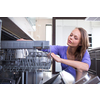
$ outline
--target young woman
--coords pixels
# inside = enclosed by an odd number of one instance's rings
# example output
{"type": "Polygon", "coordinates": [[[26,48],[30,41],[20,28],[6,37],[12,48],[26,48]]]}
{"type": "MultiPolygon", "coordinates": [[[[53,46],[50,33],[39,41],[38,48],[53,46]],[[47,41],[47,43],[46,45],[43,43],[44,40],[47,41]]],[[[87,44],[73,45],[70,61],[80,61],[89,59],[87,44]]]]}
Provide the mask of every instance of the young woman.
{"type": "MultiPolygon", "coordinates": [[[[85,71],[89,71],[88,70],[91,64],[90,56],[87,50],[86,50],[89,46],[89,42],[87,33],[85,29],[81,28],[75,28],[70,34],[68,38],[67,45],[69,46],[61,46],[55,45],[57,46],[53,45],[51,47],[51,55],[54,60],[60,63],[61,63],[62,69],[63,70],[65,70],[70,73],[75,77],[76,77],[76,73],[75,69],[76,69],[81,72],[85,71]],[[61,57],[59,57],[55,55],[59,55],[61,57]]],[[[47,50],[42,50],[45,51],[47,50]]],[[[77,74],[79,74],[78,72],[77,74]]]]}
{"type": "MultiPolygon", "coordinates": [[[[75,68],[76,69],[82,72],[83,71],[88,71],[89,68],[91,64],[90,56],[87,50],[86,49],[88,48],[89,44],[88,36],[86,30],[82,28],[75,28],[70,34],[68,37],[67,45],[69,46],[64,46],[52,45],[50,46],[51,51],[51,55],[54,60],[60,63],[61,63],[62,69],[63,70],[64,70],[70,73],[75,77],[76,77],[76,72],[75,68]],[[58,55],[61,57],[56,56],[58,55]]],[[[42,50],[45,52],[48,50],[42,50]]],[[[50,51],[50,50],[48,51],[49,53],[50,51]]]]}

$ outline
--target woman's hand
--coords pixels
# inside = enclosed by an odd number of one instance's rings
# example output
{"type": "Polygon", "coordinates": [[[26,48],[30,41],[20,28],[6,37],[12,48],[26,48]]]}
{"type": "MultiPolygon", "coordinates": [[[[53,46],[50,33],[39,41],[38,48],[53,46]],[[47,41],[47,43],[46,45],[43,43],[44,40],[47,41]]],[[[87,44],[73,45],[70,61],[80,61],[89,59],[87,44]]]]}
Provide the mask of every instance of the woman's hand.
{"type": "Polygon", "coordinates": [[[61,58],[56,55],[53,53],[51,53],[52,58],[57,62],[61,62],[61,58]]]}
{"type": "Polygon", "coordinates": [[[22,39],[17,39],[17,41],[31,41],[33,40],[28,40],[21,38],[22,39]]]}

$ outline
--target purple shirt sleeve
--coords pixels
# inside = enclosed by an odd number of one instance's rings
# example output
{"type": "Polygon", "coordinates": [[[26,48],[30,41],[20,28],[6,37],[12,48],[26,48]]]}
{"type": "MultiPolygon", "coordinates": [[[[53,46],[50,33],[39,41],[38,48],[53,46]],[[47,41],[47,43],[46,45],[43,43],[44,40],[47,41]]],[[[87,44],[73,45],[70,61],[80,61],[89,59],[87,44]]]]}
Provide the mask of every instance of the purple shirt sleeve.
{"type": "MultiPolygon", "coordinates": [[[[41,50],[45,52],[50,52],[51,49],[51,53],[53,53],[57,55],[63,55],[63,50],[64,52],[63,48],[64,49],[62,46],[54,45],[50,45],[50,49],[46,50],[41,50]],[[62,52],[61,53],[61,51],[62,51],[62,52]]],[[[91,61],[90,56],[87,50],[86,51],[82,59],[82,62],[87,63],[89,65],[89,69],[91,65],[91,61]]],[[[62,58],[63,58],[63,57],[62,56],[62,58]]]]}
{"type": "Polygon", "coordinates": [[[89,69],[91,64],[90,56],[87,50],[86,51],[82,59],[82,62],[87,63],[89,65],[89,69]]]}
{"type": "Polygon", "coordinates": [[[42,51],[46,52],[50,52],[51,50],[51,53],[58,54],[59,54],[59,47],[61,46],[54,45],[50,45],[50,49],[42,49],[42,51]]]}

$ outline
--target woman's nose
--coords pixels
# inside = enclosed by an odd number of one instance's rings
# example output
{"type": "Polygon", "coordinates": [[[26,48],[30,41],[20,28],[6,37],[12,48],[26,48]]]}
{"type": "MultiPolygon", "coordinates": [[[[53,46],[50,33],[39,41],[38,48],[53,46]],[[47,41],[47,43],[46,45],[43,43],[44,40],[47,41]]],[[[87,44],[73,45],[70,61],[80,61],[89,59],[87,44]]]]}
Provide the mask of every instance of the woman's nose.
{"type": "Polygon", "coordinates": [[[72,39],[74,37],[72,36],[69,38],[72,39]]]}

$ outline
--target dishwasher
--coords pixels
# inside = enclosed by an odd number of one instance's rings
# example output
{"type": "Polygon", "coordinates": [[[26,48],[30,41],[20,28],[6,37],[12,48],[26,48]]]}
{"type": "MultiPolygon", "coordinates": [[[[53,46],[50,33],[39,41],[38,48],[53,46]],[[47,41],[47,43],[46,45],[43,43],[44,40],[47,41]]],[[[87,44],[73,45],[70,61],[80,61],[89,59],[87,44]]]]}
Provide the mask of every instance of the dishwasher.
{"type": "Polygon", "coordinates": [[[51,53],[49,52],[42,52],[42,51],[37,49],[37,48],[46,49],[50,49],[49,42],[50,41],[16,41],[17,37],[13,37],[15,39],[10,41],[8,36],[7,38],[8,34],[11,38],[12,36],[10,33],[6,32],[5,36],[4,33],[3,27],[7,25],[5,24],[4,26],[4,21],[7,19],[3,20],[3,24],[2,25],[2,20],[0,20],[0,83],[3,84],[9,83],[12,84],[29,84],[27,83],[33,84],[37,84],[39,83],[38,80],[39,77],[41,78],[42,76],[37,76],[44,71],[48,71],[50,69],[51,65],[51,53]],[[5,38],[7,39],[9,40],[5,40],[5,38]],[[2,32],[2,36],[1,34],[2,32]],[[31,80],[33,81],[30,81],[31,80]]]}
{"type": "Polygon", "coordinates": [[[0,64],[1,69],[5,72],[7,71],[15,73],[21,72],[22,76],[21,79],[22,77],[22,83],[23,85],[25,80],[27,84],[28,82],[28,72],[32,72],[36,73],[33,75],[35,76],[34,79],[36,85],[37,83],[37,77],[38,71],[42,71],[49,70],[51,66],[51,53],[49,52],[43,52],[39,50],[35,49],[38,47],[44,49],[50,49],[49,45],[49,41],[1,41],[0,59],[1,66],[0,64]],[[29,51],[28,52],[28,54],[25,58],[21,57],[23,58],[18,57],[22,55],[20,54],[16,56],[17,55],[15,55],[18,50],[20,51],[25,50],[29,51]],[[26,77],[24,81],[24,76],[26,77]],[[26,75],[23,74],[25,73],[26,75]]]}

